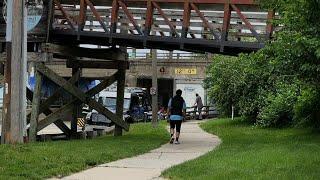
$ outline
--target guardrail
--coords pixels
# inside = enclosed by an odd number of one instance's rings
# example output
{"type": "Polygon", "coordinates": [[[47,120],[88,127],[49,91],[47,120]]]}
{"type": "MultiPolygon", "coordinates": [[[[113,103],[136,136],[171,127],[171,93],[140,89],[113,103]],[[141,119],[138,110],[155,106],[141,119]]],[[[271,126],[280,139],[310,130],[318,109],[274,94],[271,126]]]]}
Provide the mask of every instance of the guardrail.
{"type": "MultiPolygon", "coordinates": [[[[202,111],[202,118],[205,119],[217,117],[219,114],[217,110],[214,106],[203,106],[202,111]]],[[[199,115],[196,107],[187,107],[186,111],[186,115],[185,120],[190,120],[197,119],[198,115],[199,115]]],[[[150,112],[145,112],[145,114],[143,120],[145,122],[146,122],[152,119],[152,113],[150,112]]],[[[166,113],[160,114],[158,112],[158,120],[161,120],[168,119],[167,115],[166,113]]]]}
{"type": "MultiPolygon", "coordinates": [[[[212,118],[218,116],[219,114],[217,110],[214,106],[203,106],[202,111],[202,117],[203,119],[212,118]]],[[[199,114],[197,110],[197,107],[187,107],[186,114],[186,118],[187,120],[196,119],[198,118],[199,114]]]]}

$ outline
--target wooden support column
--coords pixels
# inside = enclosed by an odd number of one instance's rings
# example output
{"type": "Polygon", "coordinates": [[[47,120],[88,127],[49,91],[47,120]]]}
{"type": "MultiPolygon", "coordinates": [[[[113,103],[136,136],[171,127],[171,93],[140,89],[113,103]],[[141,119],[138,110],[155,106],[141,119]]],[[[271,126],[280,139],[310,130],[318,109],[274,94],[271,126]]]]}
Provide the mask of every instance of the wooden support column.
{"type": "MultiPolygon", "coordinates": [[[[81,109],[82,103],[74,103],[73,106],[72,116],[71,123],[71,138],[76,137],[77,133],[77,118],[78,118],[81,111],[81,109]]],[[[81,75],[80,74],[81,70],[82,69],[74,67],[76,68],[72,68],[72,76],[78,75],[77,79],[79,79],[81,75]]],[[[79,87],[79,82],[78,80],[75,84],[76,87],[79,87]]]]}
{"type": "MultiPolygon", "coordinates": [[[[126,70],[123,68],[122,68],[118,70],[117,81],[117,92],[116,109],[116,116],[120,119],[122,120],[123,118],[123,108],[124,100],[125,82],[125,78],[126,70]]],[[[114,136],[122,136],[122,129],[120,126],[116,125],[115,124],[114,136]]]]}
{"type": "Polygon", "coordinates": [[[35,71],[35,77],[36,81],[34,89],[33,97],[32,102],[32,109],[30,121],[29,137],[29,141],[31,142],[35,142],[36,140],[37,135],[37,131],[39,112],[41,99],[41,95],[42,79],[43,79],[42,74],[37,71],[37,66],[36,64],[35,71]]]}
{"type": "Polygon", "coordinates": [[[27,45],[26,16],[25,1],[17,0],[7,1],[7,17],[6,40],[6,46],[7,58],[5,66],[4,95],[3,111],[2,134],[1,143],[12,144],[23,143],[24,139],[24,135],[26,135],[25,127],[26,121],[26,86],[27,64],[26,54],[27,50],[27,45]]]}
{"type": "MultiPolygon", "coordinates": [[[[116,115],[119,119],[123,120],[123,112],[124,98],[125,84],[126,68],[124,67],[118,67],[118,72],[116,77],[117,81],[117,90],[116,111],[116,115]]],[[[128,32],[128,24],[122,23],[120,27],[120,33],[123,34],[127,34],[128,32]]],[[[122,127],[115,125],[114,136],[122,136],[122,127]]],[[[121,51],[126,52],[127,52],[127,47],[123,46],[121,46],[120,49],[121,51]]],[[[124,60],[127,61],[127,59],[124,60]]]]}

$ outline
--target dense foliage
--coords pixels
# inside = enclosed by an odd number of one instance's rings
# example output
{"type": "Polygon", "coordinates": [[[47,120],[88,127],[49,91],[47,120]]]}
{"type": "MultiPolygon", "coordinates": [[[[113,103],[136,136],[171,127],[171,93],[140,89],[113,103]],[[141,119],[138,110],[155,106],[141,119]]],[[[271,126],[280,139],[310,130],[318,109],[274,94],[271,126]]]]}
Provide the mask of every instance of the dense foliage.
{"type": "Polygon", "coordinates": [[[281,18],[272,22],[276,25],[281,25],[281,30],[276,34],[274,39],[261,50],[255,53],[249,54],[242,54],[237,57],[219,56],[214,56],[214,61],[207,71],[208,77],[206,80],[206,86],[209,90],[209,94],[216,102],[221,112],[226,115],[230,115],[231,106],[236,107],[238,115],[249,117],[258,125],[265,127],[276,127],[285,126],[291,124],[311,124],[320,128],[320,37],[320,0],[260,0],[264,8],[276,8],[281,18]]]}

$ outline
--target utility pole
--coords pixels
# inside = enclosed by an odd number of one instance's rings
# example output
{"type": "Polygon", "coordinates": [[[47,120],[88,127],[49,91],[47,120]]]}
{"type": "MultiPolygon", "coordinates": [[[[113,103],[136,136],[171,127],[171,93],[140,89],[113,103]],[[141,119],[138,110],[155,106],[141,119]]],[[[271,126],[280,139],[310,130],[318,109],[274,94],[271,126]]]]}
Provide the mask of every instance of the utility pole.
{"type": "Polygon", "coordinates": [[[157,51],[156,49],[152,49],[151,51],[152,69],[152,84],[153,92],[151,93],[152,97],[152,123],[153,127],[156,127],[157,125],[158,117],[157,112],[158,114],[158,87],[157,80],[158,82],[157,73],[157,51]]]}
{"type": "Polygon", "coordinates": [[[2,134],[1,143],[9,144],[23,143],[25,133],[26,115],[26,86],[27,64],[26,60],[27,52],[27,44],[26,17],[25,0],[7,0],[7,13],[6,42],[6,58],[4,79],[4,94],[3,113],[2,134]]]}

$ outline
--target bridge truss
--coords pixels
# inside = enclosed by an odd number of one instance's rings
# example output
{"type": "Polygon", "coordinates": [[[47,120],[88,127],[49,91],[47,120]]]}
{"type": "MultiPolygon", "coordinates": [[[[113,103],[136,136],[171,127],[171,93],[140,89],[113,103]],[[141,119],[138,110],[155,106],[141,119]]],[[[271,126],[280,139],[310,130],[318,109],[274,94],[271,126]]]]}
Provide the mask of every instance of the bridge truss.
{"type": "Polygon", "coordinates": [[[55,7],[53,12],[52,33],[53,41],[62,43],[71,42],[85,43],[101,45],[120,45],[129,46],[137,48],[152,48],[168,50],[181,50],[197,52],[208,52],[217,53],[236,54],[240,52],[248,52],[257,50],[263,47],[265,42],[271,38],[273,29],[271,21],[275,16],[274,11],[264,11],[259,8],[259,5],[252,0],[160,0],[81,0],[77,1],[67,0],[54,0],[55,7]]]}

